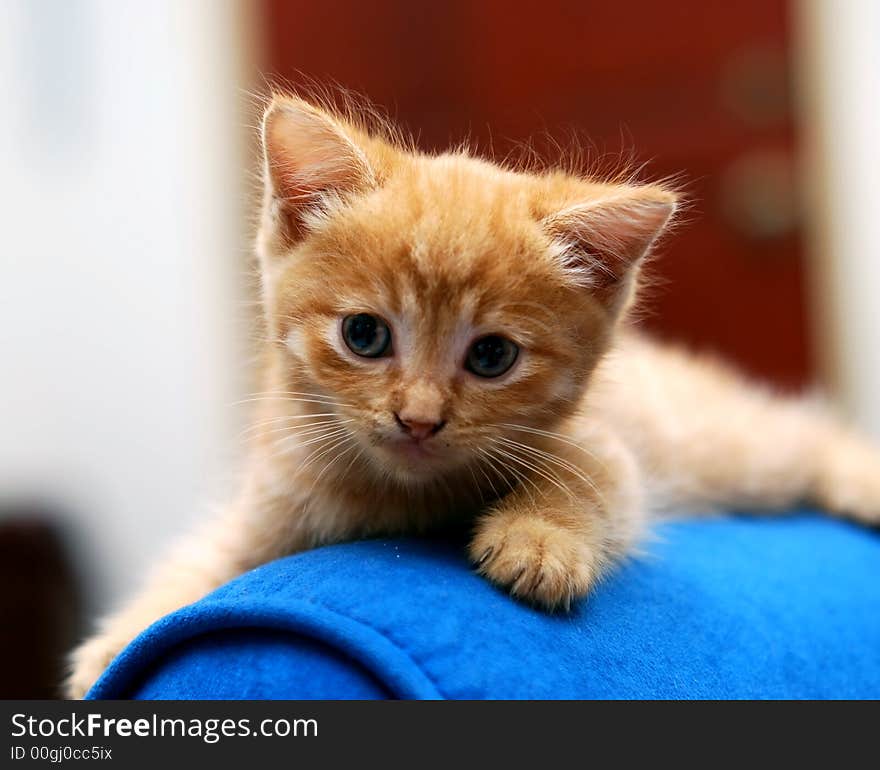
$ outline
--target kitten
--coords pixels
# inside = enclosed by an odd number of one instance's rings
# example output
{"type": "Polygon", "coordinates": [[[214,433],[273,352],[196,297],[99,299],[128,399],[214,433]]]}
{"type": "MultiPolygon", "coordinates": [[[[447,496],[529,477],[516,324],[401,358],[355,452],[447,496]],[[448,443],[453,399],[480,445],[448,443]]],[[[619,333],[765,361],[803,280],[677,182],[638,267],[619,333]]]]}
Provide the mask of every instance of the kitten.
{"type": "Polygon", "coordinates": [[[99,634],[75,651],[67,693],[80,698],[117,653],[148,624],[258,564],[321,544],[382,533],[421,532],[433,524],[458,518],[474,527],[468,553],[477,571],[516,597],[547,609],[565,608],[584,594],[643,534],[650,509],[780,508],[808,498],[832,513],[870,524],[880,523],[880,453],[813,404],[780,398],[746,383],[723,366],[656,345],[626,323],[643,261],[676,210],[676,194],[660,185],[605,184],[558,170],[518,173],[458,152],[432,156],[417,153],[387,131],[368,128],[355,113],[346,114],[283,95],[270,103],[264,117],[265,193],[258,244],[266,329],[264,385],[253,426],[257,436],[240,494],[224,514],[180,545],[132,603],[103,623],[99,634]]]}

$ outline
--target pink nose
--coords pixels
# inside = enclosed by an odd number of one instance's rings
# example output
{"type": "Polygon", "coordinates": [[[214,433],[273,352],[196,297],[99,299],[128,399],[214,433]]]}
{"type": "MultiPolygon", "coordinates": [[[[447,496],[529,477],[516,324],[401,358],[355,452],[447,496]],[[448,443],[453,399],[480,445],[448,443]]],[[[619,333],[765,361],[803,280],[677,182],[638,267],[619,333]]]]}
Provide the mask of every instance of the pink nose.
{"type": "Polygon", "coordinates": [[[398,424],[403,431],[418,440],[422,440],[440,431],[445,424],[445,421],[429,421],[406,417],[402,417],[395,413],[395,417],[398,424]]]}

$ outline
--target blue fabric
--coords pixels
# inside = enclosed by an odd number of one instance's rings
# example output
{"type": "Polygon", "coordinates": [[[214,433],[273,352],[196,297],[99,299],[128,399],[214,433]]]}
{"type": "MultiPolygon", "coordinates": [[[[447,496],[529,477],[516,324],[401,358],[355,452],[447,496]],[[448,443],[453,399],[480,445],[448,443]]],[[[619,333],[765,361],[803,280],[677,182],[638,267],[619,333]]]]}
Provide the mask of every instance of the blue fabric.
{"type": "Polygon", "coordinates": [[[464,540],[375,540],[328,547],[283,559],[245,574],[197,603],[152,625],[115,660],[89,695],[96,698],[880,698],[880,535],[849,524],[802,513],[782,518],[717,518],[659,525],[643,555],[624,564],[569,615],[548,615],[517,603],[473,573],[464,557],[464,540]]]}

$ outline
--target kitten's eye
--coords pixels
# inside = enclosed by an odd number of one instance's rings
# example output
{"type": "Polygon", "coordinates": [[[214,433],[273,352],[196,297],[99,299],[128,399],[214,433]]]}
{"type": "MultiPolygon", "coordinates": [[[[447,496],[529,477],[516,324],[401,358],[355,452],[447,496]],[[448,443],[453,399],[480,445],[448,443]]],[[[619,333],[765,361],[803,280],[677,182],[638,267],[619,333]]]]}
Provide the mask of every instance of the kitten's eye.
{"type": "Polygon", "coordinates": [[[382,356],[387,350],[391,341],[391,333],[389,327],[382,319],[367,313],[362,313],[348,316],[342,322],[342,335],[348,347],[359,356],[374,358],[382,356]]]}
{"type": "Polygon", "coordinates": [[[488,335],[477,340],[469,349],[466,360],[466,368],[480,377],[489,378],[497,377],[508,371],[517,359],[519,349],[515,343],[503,337],[496,335],[488,335]]]}

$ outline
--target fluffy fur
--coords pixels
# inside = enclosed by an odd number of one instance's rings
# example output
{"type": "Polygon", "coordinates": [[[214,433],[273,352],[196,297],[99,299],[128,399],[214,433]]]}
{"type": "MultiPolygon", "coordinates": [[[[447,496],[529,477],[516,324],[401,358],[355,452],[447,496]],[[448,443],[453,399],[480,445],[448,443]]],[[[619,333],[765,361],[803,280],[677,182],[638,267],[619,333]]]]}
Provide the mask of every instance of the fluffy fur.
{"type": "Polygon", "coordinates": [[[264,390],[255,396],[254,443],[240,495],[224,514],[180,545],[138,596],[74,654],[68,694],[81,697],[115,654],[149,623],[257,564],[316,545],[379,533],[417,532],[457,519],[474,529],[469,551],[476,569],[516,597],[552,610],[586,595],[603,573],[638,542],[652,511],[660,509],[780,508],[808,498],[831,512],[871,524],[880,522],[880,454],[814,404],[781,398],[745,382],[724,366],[656,345],[626,323],[642,263],[676,209],[676,196],[663,186],[594,181],[563,170],[514,171],[456,152],[434,156],[419,154],[386,132],[367,129],[359,118],[284,95],[273,99],[264,117],[265,195],[258,244],[266,328],[264,390]],[[511,371],[495,379],[478,378],[462,365],[472,341],[493,332],[517,342],[521,352],[511,371]],[[347,348],[340,331],[342,318],[365,311],[384,319],[392,330],[392,355],[364,359],[347,348]],[[443,428],[418,440],[401,428],[408,424],[443,428]]]}

